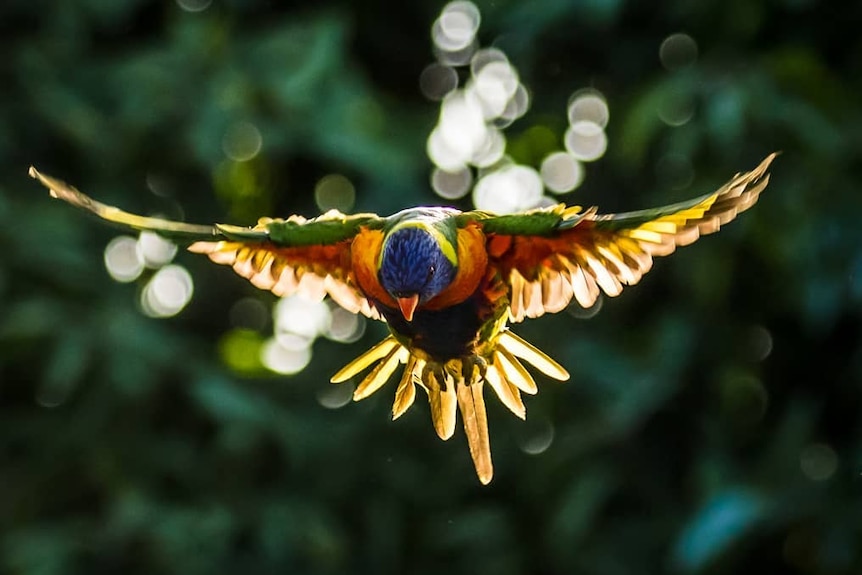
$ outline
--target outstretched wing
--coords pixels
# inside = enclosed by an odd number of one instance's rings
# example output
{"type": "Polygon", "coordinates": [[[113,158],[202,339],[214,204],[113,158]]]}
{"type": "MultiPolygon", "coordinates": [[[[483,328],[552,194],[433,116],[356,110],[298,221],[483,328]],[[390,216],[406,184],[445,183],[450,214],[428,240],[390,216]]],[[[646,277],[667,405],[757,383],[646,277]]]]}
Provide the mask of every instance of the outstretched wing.
{"type": "Polygon", "coordinates": [[[679,246],[689,245],[703,235],[712,233],[755,204],[769,180],[768,167],[777,154],[771,154],[752,171],[737,175],[714,193],[689,201],[654,209],[618,214],[599,215],[594,207],[588,210],[560,205],[519,215],[479,218],[488,240],[489,264],[497,267],[509,288],[512,321],[562,311],[573,298],[584,307],[593,306],[601,291],[610,296],[617,296],[625,285],[634,285],[651,268],[654,256],[669,255],[679,246]]]}
{"type": "Polygon", "coordinates": [[[190,251],[206,254],[216,263],[232,266],[235,271],[258,287],[282,296],[300,293],[312,298],[322,298],[328,294],[339,304],[350,311],[376,319],[380,316],[356,284],[351,263],[351,246],[356,236],[366,231],[381,228],[385,220],[373,214],[345,215],[333,210],[309,221],[297,215],[284,220],[264,218],[253,229],[220,224],[198,225],[134,215],[96,201],[64,182],[42,174],[31,166],[30,174],[50,190],[51,195],[123,228],[154,232],[173,241],[188,245],[190,251]]]}

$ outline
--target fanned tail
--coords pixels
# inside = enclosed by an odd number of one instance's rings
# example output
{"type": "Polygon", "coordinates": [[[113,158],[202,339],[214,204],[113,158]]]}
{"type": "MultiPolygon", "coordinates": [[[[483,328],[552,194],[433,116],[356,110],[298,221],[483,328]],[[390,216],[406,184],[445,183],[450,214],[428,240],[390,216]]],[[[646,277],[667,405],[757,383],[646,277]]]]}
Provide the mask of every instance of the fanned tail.
{"type": "Polygon", "coordinates": [[[393,419],[400,417],[414,402],[416,385],[421,387],[428,395],[433,427],[442,440],[448,440],[454,433],[458,411],[460,411],[471,455],[478,478],[482,484],[489,484],[493,475],[487,417],[483,393],[485,382],[489,384],[503,404],[519,418],[526,419],[526,411],[520,392],[534,394],[538,391],[535,381],[522,363],[522,359],[549,377],[562,381],[568,380],[569,375],[564,368],[544,353],[505,328],[483,347],[483,354],[453,359],[443,363],[421,358],[412,353],[391,335],[344,367],[332,377],[332,383],[342,383],[375,365],[358,385],[354,393],[354,401],[364,399],[382,387],[401,363],[406,365],[396,390],[392,411],[393,419]]]}

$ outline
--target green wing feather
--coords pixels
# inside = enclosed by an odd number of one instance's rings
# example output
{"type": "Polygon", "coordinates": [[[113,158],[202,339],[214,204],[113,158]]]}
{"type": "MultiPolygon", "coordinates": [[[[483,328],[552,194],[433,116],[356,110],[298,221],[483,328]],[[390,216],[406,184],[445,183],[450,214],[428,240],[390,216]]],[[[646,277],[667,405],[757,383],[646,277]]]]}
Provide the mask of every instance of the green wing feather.
{"type": "Polygon", "coordinates": [[[268,224],[267,229],[270,241],[279,245],[302,246],[320,244],[334,244],[354,237],[364,227],[371,229],[378,229],[384,225],[385,220],[374,214],[363,214],[345,215],[333,210],[321,216],[303,223],[289,219],[284,221],[274,221],[268,224]]]}
{"type": "Polygon", "coordinates": [[[583,219],[595,211],[583,211],[580,206],[567,206],[563,204],[558,204],[553,206],[535,209],[516,214],[498,215],[482,211],[471,211],[459,215],[454,218],[457,226],[462,227],[469,222],[476,221],[481,223],[484,234],[533,236],[540,237],[552,237],[561,231],[575,226],[583,219]]]}

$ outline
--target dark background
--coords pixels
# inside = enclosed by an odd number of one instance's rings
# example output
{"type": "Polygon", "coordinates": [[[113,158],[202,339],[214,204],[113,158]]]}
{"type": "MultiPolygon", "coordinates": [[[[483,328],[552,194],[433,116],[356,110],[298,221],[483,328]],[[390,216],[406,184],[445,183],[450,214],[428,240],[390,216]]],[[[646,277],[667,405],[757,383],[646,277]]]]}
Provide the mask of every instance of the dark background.
{"type": "MultiPolygon", "coordinates": [[[[440,201],[429,187],[425,140],[439,110],[419,92],[418,75],[433,59],[429,30],[443,3],[378,1],[309,3],[215,0],[205,11],[189,12],[175,2],[94,0],[54,3],[18,0],[0,5],[0,498],[0,571],[13,574],[116,573],[470,573],[518,574],[767,573],[852,574],[862,571],[862,205],[861,4],[805,0],[672,2],[516,0],[482,3],[481,42],[503,48],[532,92],[532,109],[506,131],[511,145],[533,126],[546,126],[562,137],[568,94],[589,85],[603,91],[611,110],[608,154],[589,166],[585,183],[564,200],[622,211],[676,201],[706,192],[778,149],[772,182],[756,207],[721,233],[656,264],[652,273],[589,319],[566,313],[527,322],[517,330],[572,371],[568,384],[539,380],[541,394],[527,401],[529,420],[522,423],[488,400],[497,477],[484,489],[474,476],[462,433],[443,444],[432,431],[424,398],[396,424],[389,421],[392,385],[368,400],[333,411],[317,401],[333,371],[382,337],[384,327],[371,324],[362,340],[348,346],[319,338],[309,367],[290,377],[262,373],[253,353],[245,372],[225,359],[225,343],[237,329],[229,313],[237,299],[255,297],[269,309],[276,299],[197,255],[177,255],[195,280],[195,296],[177,317],[161,320],[142,315],[137,302],[150,271],[134,284],[116,283],[106,274],[102,251],[116,232],[53,201],[26,173],[31,163],[112,204],[204,222],[253,223],[257,215],[316,214],[313,186],[326,173],[342,173],[357,186],[356,210],[385,212],[440,201]],[[255,159],[234,166],[221,151],[226,128],[238,120],[259,125],[264,147],[255,159]],[[682,72],[668,72],[658,59],[662,39],[686,31],[698,44],[698,60],[682,72]],[[672,128],[658,120],[657,108],[682,89],[695,104],[691,122],[672,128]],[[694,177],[681,183],[661,167],[668,154],[691,162],[694,177]],[[550,439],[547,450],[532,456],[530,445],[550,439]],[[146,182],[160,181],[160,196],[146,182]]],[[[250,348],[273,332],[269,323],[247,338],[250,348]]]]}

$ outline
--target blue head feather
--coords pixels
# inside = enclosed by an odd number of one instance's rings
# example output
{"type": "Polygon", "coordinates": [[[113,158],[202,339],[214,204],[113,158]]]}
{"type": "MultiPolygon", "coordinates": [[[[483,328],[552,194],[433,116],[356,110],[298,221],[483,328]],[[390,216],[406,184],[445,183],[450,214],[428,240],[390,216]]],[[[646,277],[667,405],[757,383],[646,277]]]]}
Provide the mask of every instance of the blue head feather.
{"type": "Polygon", "coordinates": [[[420,304],[427,301],[440,293],[450,285],[456,274],[458,268],[446,257],[436,239],[426,230],[419,227],[404,227],[393,232],[387,239],[384,245],[378,277],[383,288],[394,297],[407,297],[418,293],[420,304]]]}

